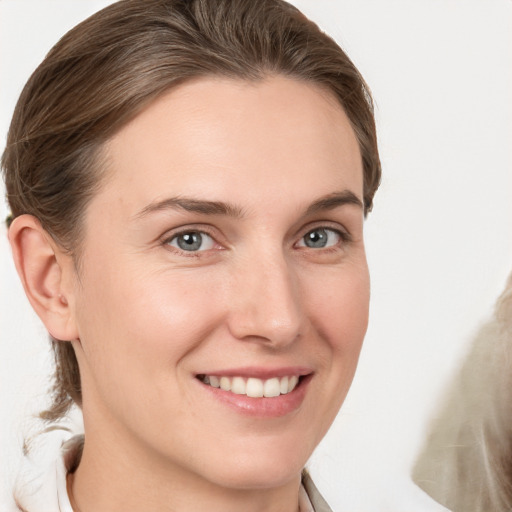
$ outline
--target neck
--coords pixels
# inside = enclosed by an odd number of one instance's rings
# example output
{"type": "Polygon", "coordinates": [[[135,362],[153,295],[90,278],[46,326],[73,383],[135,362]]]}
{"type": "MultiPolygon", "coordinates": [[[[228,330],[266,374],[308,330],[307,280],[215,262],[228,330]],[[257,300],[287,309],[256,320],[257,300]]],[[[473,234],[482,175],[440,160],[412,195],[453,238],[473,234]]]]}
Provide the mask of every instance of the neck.
{"type": "Polygon", "coordinates": [[[274,487],[246,488],[232,488],[212,482],[183,468],[147,455],[140,450],[120,450],[118,443],[108,442],[103,436],[99,440],[93,435],[87,435],[81,460],[77,470],[70,478],[68,489],[75,512],[133,512],[142,510],[164,512],[195,512],[199,510],[207,510],[211,512],[278,512],[297,512],[300,481],[300,474],[288,482],[274,487]]]}

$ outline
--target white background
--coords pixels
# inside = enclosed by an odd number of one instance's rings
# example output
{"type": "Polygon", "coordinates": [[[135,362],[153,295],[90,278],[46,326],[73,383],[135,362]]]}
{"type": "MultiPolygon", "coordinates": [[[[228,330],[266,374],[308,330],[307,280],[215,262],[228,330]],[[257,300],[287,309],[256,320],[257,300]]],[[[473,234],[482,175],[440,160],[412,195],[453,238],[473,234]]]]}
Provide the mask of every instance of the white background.
{"type": "MultiPolygon", "coordinates": [[[[384,180],[366,225],[368,254],[372,278],[371,322],[355,381],[337,421],[309,464],[316,482],[334,509],[367,512],[432,510],[410,481],[409,473],[439,399],[464,354],[478,325],[486,319],[512,265],[512,0],[298,0],[294,2],[345,48],[368,82],[375,96],[384,180]]],[[[45,333],[30,309],[16,278],[3,225],[0,229],[0,473],[0,510],[6,509],[7,495],[19,460],[23,438],[35,424],[30,416],[43,407],[51,359],[45,333]]],[[[2,148],[15,101],[30,74],[56,40],[77,22],[110,2],[97,0],[0,0],[0,131],[2,148]]],[[[7,206],[0,204],[0,218],[7,216],[7,206]]]]}

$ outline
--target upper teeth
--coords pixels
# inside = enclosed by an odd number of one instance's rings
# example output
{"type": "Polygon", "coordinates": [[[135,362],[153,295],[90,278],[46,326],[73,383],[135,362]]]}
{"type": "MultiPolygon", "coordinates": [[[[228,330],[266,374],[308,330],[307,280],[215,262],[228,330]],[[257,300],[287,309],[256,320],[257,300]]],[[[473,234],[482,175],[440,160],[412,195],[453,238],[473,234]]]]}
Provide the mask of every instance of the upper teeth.
{"type": "Polygon", "coordinates": [[[280,395],[289,393],[297,386],[299,378],[296,376],[287,376],[280,378],[275,377],[265,380],[253,377],[246,379],[240,376],[230,377],[225,376],[219,377],[210,375],[201,376],[201,380],[205,383],[217,388],[237,394],[242,394],[253,398],[266,397],[276,397],[280,395]]]}

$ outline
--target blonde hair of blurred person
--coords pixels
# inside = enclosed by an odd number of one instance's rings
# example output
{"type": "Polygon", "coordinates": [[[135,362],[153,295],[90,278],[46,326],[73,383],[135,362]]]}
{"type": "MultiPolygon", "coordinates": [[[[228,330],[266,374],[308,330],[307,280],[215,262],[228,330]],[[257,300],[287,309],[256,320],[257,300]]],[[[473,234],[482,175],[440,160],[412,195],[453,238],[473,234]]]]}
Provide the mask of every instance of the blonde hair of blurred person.
{"type": "Polygon", "coordinates": [[[415,482],[434,498],[455,512],[506,512],[512,509],[512,274],[503,292],[496,303],[493,318],[480,328],[474,339],[460,371],[448,390],[446,399],[430,430],[430,436],[416,464],[413,475],[415,482]]]}

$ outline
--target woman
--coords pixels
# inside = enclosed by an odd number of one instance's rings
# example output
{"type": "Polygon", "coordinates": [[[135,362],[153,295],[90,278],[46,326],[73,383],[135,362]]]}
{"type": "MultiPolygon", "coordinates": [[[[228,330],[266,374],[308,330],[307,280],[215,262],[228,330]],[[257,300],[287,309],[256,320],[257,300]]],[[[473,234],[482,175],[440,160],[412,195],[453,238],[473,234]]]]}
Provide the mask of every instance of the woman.
{"type": "MultiPolygon", "coordinates": [[[[329,510],[302,469],[333,420],[350,386],[367,325],[369,285],[362,229],[381,176],[371,100],[363,79],[343,51],[291,6],[279,1],[219,0],[213,1],[125,0],[105,9],[74,28],[55,46],[27,83],[15,110],[2,163],[12,215],[9,232],[15,263],[29,301],[51,335],[56,361],[54,402],[43,418],[57,422],[74,403],[83,411],[85,437],[71,441],[43,491],[50,497],[38,509],[87,510],[329,510]]],[[[39,489],[34,496],[17,495],[20,509],[37,508],[39,489]]]]}

